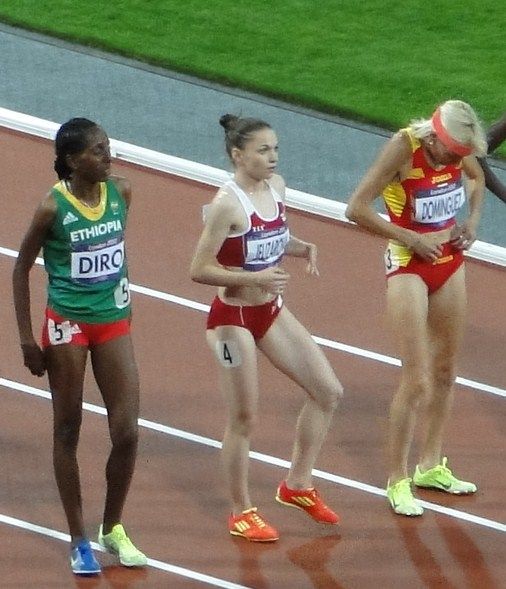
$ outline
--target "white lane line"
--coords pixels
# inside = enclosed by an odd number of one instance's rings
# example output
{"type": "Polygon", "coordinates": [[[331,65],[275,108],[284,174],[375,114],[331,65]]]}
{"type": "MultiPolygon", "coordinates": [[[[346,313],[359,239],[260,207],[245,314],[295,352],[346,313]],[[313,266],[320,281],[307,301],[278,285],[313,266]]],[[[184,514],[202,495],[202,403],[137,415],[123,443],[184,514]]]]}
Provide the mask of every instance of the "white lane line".
{"type": "MultiPolygon", "coordinates": [[[[312,335],[315,342],[324,347],[325,347],[394,366],[402,366],[399,359],[332,340],[312,335]]],[[[130,284],[131,291],[150,297],[180,305],[185,307],[204,312],[209,312],[209,305],[139,285],[130,284]]],[[[461,377],[456,377],[456,383],[472,389],[493,394],[497,396],[506,397],[506,390],[502,388],[461,377]]],[[[17,257],[18,253],[16,250],[0,247],[0,254],[12,257],[17,257]]],[[[43,265],[42,258],[36,258],[36,264],[43,265]]]]}
{"type": "MultiPolygon", "coordinates": [[[[217,440],[140,418],[138,422],[141,427],[175,437],[213,448],[220,449],[222,444],[217,440]]],[[[448,516],[502,532],[506,532],[506,525],[499,522],[425,501],[419,501],[425,508],[448,516]]],[[[318,478],[378,496],[386,496],[386,492],[382,489],[374,486],[320,470],[314,469],[312,474],[318,478]]],[[[3,378],[0,378],[0,386],[23,392],[46,399],[51,399],[50,392],[3,378]]],[[[250,451],[249,456],[257,461],[286,469],[290,468],[290,461],[254,451],[250,451]]],[[[90,412],[106,416],[106,408],[83,402],[83,408],[90,412]]]]}
{"type": "MultiPolygon", "coordinates": [[[[147,563],[150,567],[211,585],[225,589],[251,589],[247,587],[202,573],[154,559],[148,558],[147,563]]],[[[0,514],[0,522],[12,526],[41,535],[69,543],[71,537],[65,533],[2,514],[0,514]]],[[[97,551],[106,552],[98,543],[91,542],[92,548],[97,551]]]]}

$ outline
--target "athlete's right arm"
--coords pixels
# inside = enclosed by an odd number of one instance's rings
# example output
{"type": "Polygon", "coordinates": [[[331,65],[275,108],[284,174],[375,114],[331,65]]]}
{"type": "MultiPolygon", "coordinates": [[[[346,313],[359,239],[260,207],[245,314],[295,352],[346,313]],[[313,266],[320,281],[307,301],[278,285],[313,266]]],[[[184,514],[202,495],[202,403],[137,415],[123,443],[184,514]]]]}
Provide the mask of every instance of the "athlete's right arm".
{"type": "Polygon", "coordinates": [[[12,279],[15,310],[21,346],[24,358],[24,363],[34,375],[42,376],[45,370],[45,366],[42,352],[33,335],[30,306],[29,273],[42,246],[46,237],[47,233],[53,222],[56,214],[56,204],[52,196],[48,195],[37,208],[29,228],[25,235],[20,248],[19,254],[14,267],[12,279]]]}
{"type": "Polygon", "coordinates": [[[277,294],[284,288],[288,279],[288,274],[280,268],[271,268],[257,272],[237,272],[229,270],[218,263],[217,256],[226,238],[244,223],[243,214],[235,198],[223,190],[220,190],[207,210],[204,229],[201,235],[192,260],[190,271],[191,279],[196,282],[210,285],[227,287],[242,286],[260,287],[270,292],[277,294]]]}
{"type": "Polygon", "coordinates": [[[409,229],[398,226],[385,220],[376,211],[373,206],[374,201],[388,184],[401,174],[407,163],[411,161],[412,153],[408,138],[401,132],[397,132],[387,143],[375,161],[369,169],[350,198],[345,214],[347,218],[374,234],[400,242],[426,260],[434,260],[441,255],[441,246],[430,242],[423,235],[409,229]]]}

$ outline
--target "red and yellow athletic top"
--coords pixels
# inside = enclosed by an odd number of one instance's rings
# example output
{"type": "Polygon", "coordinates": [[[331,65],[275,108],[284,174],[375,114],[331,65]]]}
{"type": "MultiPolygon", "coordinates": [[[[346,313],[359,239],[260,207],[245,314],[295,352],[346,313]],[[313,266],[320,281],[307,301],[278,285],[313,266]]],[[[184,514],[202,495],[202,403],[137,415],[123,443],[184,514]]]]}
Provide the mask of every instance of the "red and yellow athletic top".
{"type": "Polygon", "coordinates": [[[248,219],[248,227],[246,231],[228,236],[224,242],[217,256],[217,261],[224,266],[239,267],[251,271],[258,271],[279,264],[282,258],[290,236],[288,227],[286,223],[285,206],[281,198],[276,192],[272,186],[268,185],[276,206],[276,212],[272,218],[262,218],[246,194],[235,181],[231,180],[224,185],[234,192],[243,208],[248,219]]]}
{"type": "MultiPolygon", "coordinates": [[[[442,170],[436,170],[430,166],[426,158],[420,140],[414,137],[410,128],[402,130],[409,139],[412,150],[412,166],[406,178],[402,181],[394,180],[387,185],[382,194],[391,222],[399,226],[421,233],[431,232],[446,229],[454,225],[456,215],[465,202],[465,191],[462,183],[461,164],[445,166],[442,170]]],[[[396,265],[403,266],[407,265],[413,254],[407,247],[394,240],[389,241],[390,254],[395,259],[396,265]]]]}

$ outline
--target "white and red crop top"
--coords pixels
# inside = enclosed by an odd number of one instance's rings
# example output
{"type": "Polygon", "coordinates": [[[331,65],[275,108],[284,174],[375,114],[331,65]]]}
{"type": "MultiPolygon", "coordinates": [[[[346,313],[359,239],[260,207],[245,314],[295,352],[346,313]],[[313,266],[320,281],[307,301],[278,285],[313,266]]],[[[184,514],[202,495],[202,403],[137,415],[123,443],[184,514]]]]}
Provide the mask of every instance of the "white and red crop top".
{"type": "Polygon", "coordinates": [[[277,206],[276,214],[271,218],[265,218],[261,217],[246,194],[233,179],[223,186],[233,190],[248,217],[248,228],[243,232],[230,235],[223,243],[217,257],[218,262],[224,266],[239,267],[249,271],[259,271],[277,265],[281,260],[290,237],[289,230],[286,223],[285,206],[282,200],[273,187],[269,185],[270,191],[277,206]]]}

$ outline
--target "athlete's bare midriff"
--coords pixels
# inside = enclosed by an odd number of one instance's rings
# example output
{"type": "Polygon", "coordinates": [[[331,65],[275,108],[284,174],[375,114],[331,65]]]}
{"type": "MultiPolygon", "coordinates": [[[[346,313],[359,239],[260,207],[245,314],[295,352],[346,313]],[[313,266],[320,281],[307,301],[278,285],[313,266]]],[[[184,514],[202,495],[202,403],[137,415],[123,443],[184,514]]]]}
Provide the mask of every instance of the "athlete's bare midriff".
{"type": "MultiPolygon", "coordinates": [[[[249,286],[235,286],[233,287],[220,287],[218,291],[219,298],[224,302],[231,305],[239,305],[255,306],[264,304],[275,299],[277,295],[266,291],[265,289],[259,287],[249,286]]],[[[226,267],[228,270],[236,272],[251,272],[235,267],[226,267]]]]}

